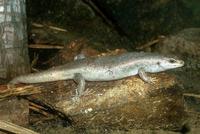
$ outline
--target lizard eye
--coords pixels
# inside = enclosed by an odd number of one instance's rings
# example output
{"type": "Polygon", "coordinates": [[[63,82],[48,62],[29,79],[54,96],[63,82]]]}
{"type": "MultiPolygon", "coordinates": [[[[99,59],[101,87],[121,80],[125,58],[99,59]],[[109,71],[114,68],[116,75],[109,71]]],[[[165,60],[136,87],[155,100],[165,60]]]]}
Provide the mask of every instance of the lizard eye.
{"type": "Polygon", "coordinates": [[[175,63],[177,61],[174,59],[169,59],[170,64],[171,63],[175,63]]]}

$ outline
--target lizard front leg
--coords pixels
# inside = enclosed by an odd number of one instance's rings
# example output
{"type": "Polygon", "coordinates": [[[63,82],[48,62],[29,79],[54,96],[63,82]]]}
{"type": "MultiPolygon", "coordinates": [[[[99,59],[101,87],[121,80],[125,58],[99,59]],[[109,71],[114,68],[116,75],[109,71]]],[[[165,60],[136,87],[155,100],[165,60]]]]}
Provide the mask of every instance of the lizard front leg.
{"type": "Polygon", "coordinates": [[[138,71],[138,73],[141,79],[146,82],[151,84],[155,82],[156,81],[158,81],[154,78],[152,78],[148,76],[147,75],[144,69],[142,68],[141,67],[138,71]]]}
{"type": "Polygon", "coordinates": [[[74,60],[78,60],[85,59],[86,58],[84,54],[80,54],[76,56],[75,55],[74,60]]]}
{"type": "Polygon", "coordinates": [[[76,90],[76,93],[75,98],[78,99],[83,93],[85,89],[85,80],[81,74],[80,73],[76,73],[74,77],[74,81],[78,84],[78,86],[76,90]]]}

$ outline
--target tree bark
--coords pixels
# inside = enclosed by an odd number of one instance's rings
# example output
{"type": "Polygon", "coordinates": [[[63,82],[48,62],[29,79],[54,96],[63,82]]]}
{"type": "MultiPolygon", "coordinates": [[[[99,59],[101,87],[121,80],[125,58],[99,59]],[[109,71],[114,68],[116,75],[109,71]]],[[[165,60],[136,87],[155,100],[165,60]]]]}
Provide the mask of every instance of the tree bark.
{"type": "Polygon", "coordinates": [[[26,0],[1,0],[0,3],[0,70],[2,70],[0,73],[0,77],[7,78],[11,78],[24,73],[30,72],[30,68],[28,55],[27,38],[26,18],[25,1],[26,0]]]}
{"type": "Polygon", "coordinates": [[[86,90],[84,94],[80,98],[79,102],[74,102],[72,98],[73,98],[75,94],[75,90],[77,85],[72,81],[62,82],[56,83],[49,83],[43,84],[44,90],[42,90],[43,93],[32,96],[35,99],[52,106],[55,109],[63,113],[71,119],[73,123],[73,126],[80,128],[101,127],[105,128],[109,126],[109,128],[118,129],[142,128],[145,129],[157,129],[159,128],[173,130],[181,127],[186,118],[186,114],[184,111],[183,101],[181,92],[176,87],[177,83],[175,77],[165,74],[158,74],[154,75],[151,75],[151,77],[156,77],[158,81],[152,85],[144,82],[139,78],[137,76],[115,81],[101,82],[87,82],[86,86],[86,90]]]}
{"type": "MultiPolygon", "coordinates": [[[[28,54],[27,36],[26,19],[25,0],[0,0],[0,78],[4,78],[9,79],[18,75],[20,75],[25,73],[30,72],[30,68],[28,54]]],[[[27,125],[28,121],[28,115],[29,111],[28,106],[28,101],[24,100],[19,100],[15,98],[10,98],[9,100],[1,101],[0,104],[0,119],[10,121],[15,123],[19,125],[27,125]]]]}

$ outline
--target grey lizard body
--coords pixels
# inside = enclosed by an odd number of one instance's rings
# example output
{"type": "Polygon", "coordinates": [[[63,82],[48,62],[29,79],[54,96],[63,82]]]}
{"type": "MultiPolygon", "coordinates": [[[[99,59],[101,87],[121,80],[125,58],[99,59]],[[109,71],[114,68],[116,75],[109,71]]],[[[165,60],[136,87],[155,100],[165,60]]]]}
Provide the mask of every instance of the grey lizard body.
{"type": "Polygon", "coordinates": [[[82,56],[76,60],[68,63],[64,65],[58,66],[42,72],[25,75],[20,76],[13,79],[9,84],[26,83],[37,83],[71,79],[75,80],[78,84],[77,96],[80,96],[84,90],[85,86],[85,81],[108,81],[121,79],[126,77],[133,76],[139,74],[140,78],[146,82],[150,82],[153,80],[145,74],[146,72],[153,73],[160,72],[171,69],[181,67],[184,65],[184,62],[181,60],[168,57],[157,54],[140,52],[140,53],[135,52],[127,53],[115,56],[108,56],[96,58],[83,58],[82,56]]]}

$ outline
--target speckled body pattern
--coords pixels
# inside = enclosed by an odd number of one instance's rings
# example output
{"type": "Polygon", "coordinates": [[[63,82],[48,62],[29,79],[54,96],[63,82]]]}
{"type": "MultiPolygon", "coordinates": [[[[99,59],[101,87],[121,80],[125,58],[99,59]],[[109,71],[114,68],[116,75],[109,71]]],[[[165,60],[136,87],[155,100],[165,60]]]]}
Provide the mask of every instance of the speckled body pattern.
{"type": "Polygon", "coordinates": [[[20,76],[15,78],[10,82],[11,84],[24,83],[35,83],[48,82],[62,80],[74,79],[75,74],[80,73],[86,82],[87,81],[107,81],[120,79],[131,76],[137,75],[140,68],[141,69],[142,68],[145,72],[154,73],[163,71],[183,66],[184,65],[183,61],[177,59],[173,59],[170,57],[163,56],[158,54],[148,53],[143,53],[132,52],[123,54],[119,55],[113,56],[108,56],[96,58],[89,58],[79,59],[72,62],[70,62],[64,65],[58,66],[42,72],[25,75],[20,76]]]}

